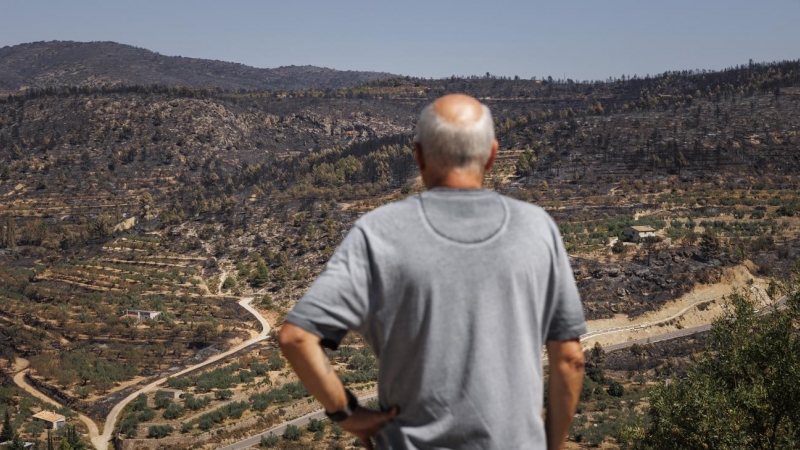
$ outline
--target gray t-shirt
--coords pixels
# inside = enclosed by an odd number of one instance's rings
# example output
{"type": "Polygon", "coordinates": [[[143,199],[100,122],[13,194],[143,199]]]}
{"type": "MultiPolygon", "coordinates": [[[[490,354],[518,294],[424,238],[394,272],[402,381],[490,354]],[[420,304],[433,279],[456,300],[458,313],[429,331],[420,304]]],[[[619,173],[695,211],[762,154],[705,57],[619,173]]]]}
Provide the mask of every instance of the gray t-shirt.
{"type": "Polygon", "coordinates": [[[377,209],[360,218],[337,250],[322,273],[285,320],[320,336],[324,345],[335,348],[349,329],[361,333],[379,358],[378,389],[381,408],[399,407],[399,415],[387,424],[377,437],[379,449],[533,449],[546,447],[542,413],[543,392],[542,347],[547,340],[561,341],[577,338],[586,331],[581,301],[558,228],[541,208],[485,190],[462,190],[438,188],[377,209]]]}

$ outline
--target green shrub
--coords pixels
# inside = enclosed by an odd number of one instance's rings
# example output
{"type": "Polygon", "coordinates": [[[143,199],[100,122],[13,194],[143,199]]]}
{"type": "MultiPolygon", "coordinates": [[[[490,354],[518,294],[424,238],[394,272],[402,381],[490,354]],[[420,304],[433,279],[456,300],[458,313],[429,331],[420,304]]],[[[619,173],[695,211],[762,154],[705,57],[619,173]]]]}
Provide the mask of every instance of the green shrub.
{"type": "Polygon", "coordinates": [[[178,418],[182,416],[185,412],[184,408],[179,405],[180,404],[175,403],[171,403],[170,405],[166,407],[162,415],[164,419],[169,420],[173,420],[178,418]]]}
{"type": "Polygon", "coordinates": [[[219,390],[214,393],[215,397],[215,399],[225,401],[225,400],[229,400],[233,396],[233,392],[229,389],[221,389],[223,390],[219,390]]]}
{"type": "Polygon", "coordinates": [[[607,391],[611,396],[616,397],[622,397],[624,394],[624,387],[620,383],[616,381],[612,381],[609,385],[607,391]]]}
{"type": "Polygon", "coordinates": [[[143,410],[147,408],[147,395],[142,393],[137,396],[130,404],[131,411],[139,411],[143,410]]]}
{"type": "Polygon", "coordinates": [[[169,435],[174,431],[173,427],[166,425],[155,425],[148,428],[148,438],[152,438],[159,439],[163,438],[169,435]]]}
{"type": "Polygon", "coordinates": [[[267,436],[263,435],[261,437],[259,446],[267,448],[273,448],[277,446],[280,438],[276,435],[271,434],[267,436]]]}
{"type": "Polygon", "coordinates": [[[285,367],[285,363],[284,359],[279,356],[273,356],[268,359],[268,363],[270,370],[274,371],[281,370],[285,367]]]}
{"type": "Polygon", "coordinates": [[[326,427],[326,422],[322,420],[312,419],[311,419],[307,425],[307,429],[311,432],[313,432],[324,431],[326,427]]]}
{"type": "Polygon", "coordinates": [[[213,427],[214,423],[214,422],[210,417],[202,416],[199,421],[198,424],[198,428],[204,431],[208,431],[209,430],[213,427]]]}
{"type": "Polygon", "coordinates": [[[303,430],[296,426],[292,425],[288,425],[282,435],[284,439],[294,441],[299,441],[303,434],[303,430]]]}
{"type": "Polygon", "coordinates": [[[301,383],[297,382],[287,383],[284,387],[285,390],[290,397],[294,399],[300,399],[306,397],[310,395],[306,388],[301,383]]]}
{"type": "Polygon", "coordinates": [[[155,411],[151,408],[147,407],[141,411],[138,415],[138,420],[141,422],[146,422],[150,421],[154,418],[156,414],[155,411]]]}
{"type": "Polygon", "coordinates": [[[605,382],[605,376],[601,368],[594,365],[586,368],[586,376],[594,382],[601,383],[605,382]]]}
{"type": "Polygon", "coordinates": [[[120,423],[120,432],[130,438],[135,438],[137,433],[137,429],[139,422],[137,414],[128,414],[120,423]]]}
{"type": "Polygon", "coordinates": [[[173,403],[168,394],[161,392],[156,392],[154,399],[155,409],[164,409],[173,403]]]}
{"type": "Polygon", "coordinates": [[[185,389],[191,386],[192,384],[190,380],[186,378],[175,378],[169,377],[166,382],[169,387],[175,389],[185,389]]]}
{"type": "Polygon", "coordinates": [[[222,290],[226,290],[230,289],[236,285],[236,280],[228,275],[224,281],[222,285],[222,290]]]}
{"type": "Polygon", "coordinates": [[[256,376],[263,376],[267,375],[270,369],[269,365],[265,363],[251,363],[250,367],[252,372],[254,372],[256,376]]]}

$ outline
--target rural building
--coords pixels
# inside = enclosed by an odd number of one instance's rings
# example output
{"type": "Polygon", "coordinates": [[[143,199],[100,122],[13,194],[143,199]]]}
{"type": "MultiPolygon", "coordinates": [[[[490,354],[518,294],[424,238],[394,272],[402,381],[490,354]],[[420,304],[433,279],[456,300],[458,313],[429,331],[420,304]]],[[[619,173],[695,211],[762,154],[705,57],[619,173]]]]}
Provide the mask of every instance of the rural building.
{"type": "Polygon", "coordinates": [[[178,389],[164,388],[160,388],[162,389],[158,389],[157,394],[164,397],[175,399],[179,399],[183,392],[182,390],[178,389]]]}
{"type": "Polygon", "coordinates": [[[66,419],[64,415],[58,414],[51,411],[42,411],[32,416],[34,420],[37,420],[45,423],[48,427],[50,429],[56,430],[66,425],[66,419]]]}
{"type": "Polygon", "coordinates": [[[121,318],[130,317],[135,318],[139,320],[148,320],[156,318],[162,313],[158,311],[138,310],[123,310],[121,318]]]}
{"type": "Polygon", "coordinates": [[[623,231],[623,235],[628,237],[635,241],[638,241],[644,238],[655,237],[655,232],[656,230],[649,226],[633,226],[627,228],[623,231]]]}

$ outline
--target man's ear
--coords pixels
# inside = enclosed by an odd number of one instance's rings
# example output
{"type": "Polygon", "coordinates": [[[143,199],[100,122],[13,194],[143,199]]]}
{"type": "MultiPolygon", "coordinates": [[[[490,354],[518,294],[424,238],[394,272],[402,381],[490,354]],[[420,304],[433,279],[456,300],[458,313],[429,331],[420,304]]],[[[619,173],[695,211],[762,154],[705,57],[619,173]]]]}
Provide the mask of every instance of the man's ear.
{"type": "Polygon", "coordinates": [[[421,173],[425,168],[425,163],[421,145],[419,142],[414,142],[414,145],[415,157],[418,167],[421,173]]]}
{"type": "Polygon", "coordinates": [[[491,151],[490,155],[486,163],[484,168],[485,172],[488,172],[491,168],[496,158],[499,147],[499,142],[495,139],[492,144],[491,151]]]}

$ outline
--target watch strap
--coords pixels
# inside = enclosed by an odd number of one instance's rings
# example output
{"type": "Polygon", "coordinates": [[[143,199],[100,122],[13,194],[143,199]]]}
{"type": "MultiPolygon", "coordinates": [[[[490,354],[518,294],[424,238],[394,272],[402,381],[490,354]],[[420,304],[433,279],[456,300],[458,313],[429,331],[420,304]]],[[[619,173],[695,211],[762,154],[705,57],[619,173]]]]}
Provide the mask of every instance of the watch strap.
{"type": "Polygon", "coordinates": [[[342,409],[338,411],[332,412],[325,411],[326,416],[333,422],[341,422],[352,416],[353,412],[359,405],[358,399],[355,396],[349,389],[345,389],[345,393],[347,398],[347,403],[342,409]]]}

